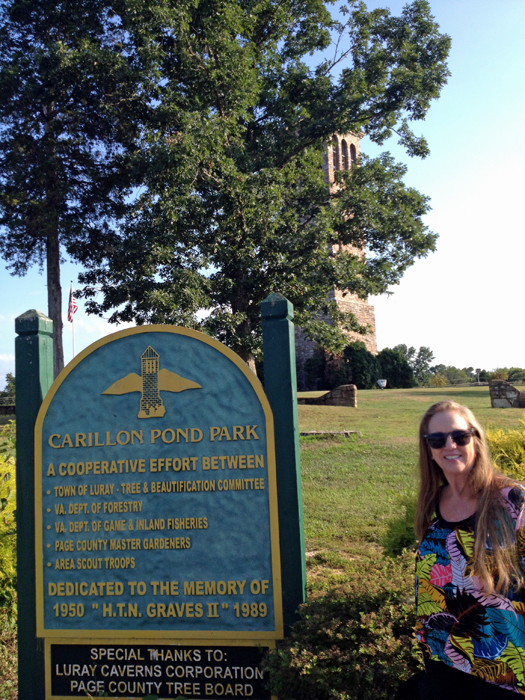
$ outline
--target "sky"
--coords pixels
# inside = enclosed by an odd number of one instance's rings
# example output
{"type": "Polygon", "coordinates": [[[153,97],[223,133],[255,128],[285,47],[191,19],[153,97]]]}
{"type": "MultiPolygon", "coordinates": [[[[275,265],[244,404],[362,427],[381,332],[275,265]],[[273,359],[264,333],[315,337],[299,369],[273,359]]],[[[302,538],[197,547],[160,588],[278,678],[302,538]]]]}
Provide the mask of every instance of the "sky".
{"type": "MultiPolygon", "coordinates": [[[[497,367],[525,367],[525,328],[519,299],[523,296],[525,249],[522,172],[525,161],[525,141],[523,123],[525,112],[525,43],[523,35],[525,0],[459,0],[430,0],[431,9],[441,29],[453,39],[449,63],[451,75],[438,100],[433,103],[425,121],[413,124],[414,131],[427,137],[432,154],[424,160],[409,157],[393,141],[378,147],[363,138],[362,153],[373,156],[386,149],[409,168],[404,182],[430,197],[432,210],[424,219],[430,229],[439,234],[436,252],[414,263],[390,295],[370,298],[376,313],[378,350],[400,344],[430,347],[434,354],[434,363],[491,370],[497,367]]],[[[14,372],[14,319],[31,308],[47,313],[46,277],[33,268],[24,278],[12,277],[0,260],[0,390],[4,385],[5,372],[14,372]]],[[[126,326],[111,326],[103,319],[86,314],[81,300],[74,320],[76,353],[102,337],[126,326]]],[[[73,358],[72,325],[66,321],[70,280],[75,287],[79,268],[68,261],[62,267],[65,363],[73,358]]],[[[388,7],[397,15],[406,2],[369,0],[368,7],[388,7]]]]}

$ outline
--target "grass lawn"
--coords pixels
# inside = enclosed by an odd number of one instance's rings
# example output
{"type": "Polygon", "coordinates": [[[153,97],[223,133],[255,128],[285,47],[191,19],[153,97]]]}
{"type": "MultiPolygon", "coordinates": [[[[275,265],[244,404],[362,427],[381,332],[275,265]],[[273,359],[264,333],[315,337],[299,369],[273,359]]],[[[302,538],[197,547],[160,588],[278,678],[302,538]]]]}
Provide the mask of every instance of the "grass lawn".
{"type": "Polygon", "coordinates": [[[524,411],[518,409],[491,409],[488,387],[435,389],[376,390],[358,391],[358,408],[325,406],[298,406],[300,430],[354,430],[363,433],[349,438],[328,438],[309,436],[300,438],[306,546],[310,576],[309,587],[311,591],[337,581],[339,576],[362,567],[368,559],[380,556],[380,543],[390,520],[404,512],[401,497],[416,490],[417,433],[421,416],[431,404],[444,399],[454,400],[471,408],[484,427],[517,428],[524,411]]]}

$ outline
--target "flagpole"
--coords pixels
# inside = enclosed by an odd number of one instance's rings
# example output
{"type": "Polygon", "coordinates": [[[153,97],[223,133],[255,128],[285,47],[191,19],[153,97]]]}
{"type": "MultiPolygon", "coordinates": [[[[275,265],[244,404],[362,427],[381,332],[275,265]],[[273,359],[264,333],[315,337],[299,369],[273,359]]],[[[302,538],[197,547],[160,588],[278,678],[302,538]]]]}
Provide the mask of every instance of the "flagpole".
{"type": "Polygon", "coordinates": [[[72,325],[72,335],[73,355],[73,359],[75,356],[75,344],[74,321],[74,315],[78,307],[76,300],[73,296],[72,285],[72,280],[70,286],[70,291],[68,307],[68,320],[72,325]]]}
{"type": "MultiPolygon", "coordinates": [[[[73,359],[75,356],[75,343],[74,322],[74,316],[72,313],[71,317],[72,329],[72,339],[73,355],[73,359]]],[[[71,280],[70,293],[70,299],[72,296],[72,282],[71,280]]]]}

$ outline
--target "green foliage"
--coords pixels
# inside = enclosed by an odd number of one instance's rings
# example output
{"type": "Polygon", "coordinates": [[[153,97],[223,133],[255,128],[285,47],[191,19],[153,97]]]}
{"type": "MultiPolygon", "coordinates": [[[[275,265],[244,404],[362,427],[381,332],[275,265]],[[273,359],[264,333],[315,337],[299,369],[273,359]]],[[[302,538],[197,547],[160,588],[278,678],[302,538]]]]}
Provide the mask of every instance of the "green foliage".
{"type": "Polygon", "coordinates": [[[30,265],[47,266],[49,316],[53,319],[55,363],[62,362],[62,307],[60,291],[60,246],[77,261],[83,248],[104,248],[108,245],[115,222],[123,215],[131,185],[131,173],[123,158],[123,150],[136,147],[137,117],[144,114],[148,100],[147,54],[154,48],[143,49],[140,57],[129,44],[124,22],[131,3],[100,0],[68,0],[58,3],[53,0],[6,0],[0,4],[0,190],[0,252],[14,274],[24,275],[30,265]]]}
{"type": "Polygon", "coordinates": [[[381,374],[381,369],[375,356],[367,350],[365,344],[361,341],[354,341],[345,346],[341,355],[331,355],[322,348],[318,346],[311,357],[305,362],[304,375],[301,379],[301,388],[305,390],[332,389],[345,384],[355,384],[358,389],[367,389],[374,388],[381,374]]]}
{"type": "Polygon", "coordinates": [[[304,362],[304,376],[298,378],[298,384],[301,379],[301,390],[319,390],[327,387],[327,368],[326,353],[324,349],[317,345],[312,355],[304,362]]]}
{"type": "Polygon", "coordinates": [[[17,700],[17,649],[16,618],[7,615],[5,611],[0,608],[0,697],[3,700],[17,700]]]}
{"type": "Polygon", "coordinates": [[[500,380],[517,383],[525,382],[525,369],[517,367],[512,367],[510,368],[504,367],[502,368],[498,368],[490,372],[483,371],[485,375],[484,379],[485,381],[496,380],[500,380]]]}
{"type": "Polygon", "coordinates": [[[427,346],[420,346],[412,367],[416,381],[419,385],[423,385],[427,383],[430,377],[430,364],[434,358],[433,352],[427,346]]]}
{"type": "Polygon", "coordinates": [[[489,374],[489,381],[492,380],[500,380],[507,381],[508,379],[509,373],[507,368],[497,368],[489,374]]]}
{"type": "Polygon", "coordinates": [[[415,386],[414,374],[412,369],[406,358],[399,352],[393,349],[386,348],[378,353],[377,358],[380,368],[381,378],[387,379],[387,388],[409,388],[415,386]]]}
{"type": "Polygon", "coordinates": [[[446,375],[439,373],[434,374],[430,379],[430,386],[435,387],[443,387],[448,385],[448,381],[446,375]]]}
{"type": "Polygon", "coordinates": [[[15,462],[15,421],[11,421],[0,429],[0,614],[11,616],[16,613],[16,523],[15,519],[16,505],[15,462]]]}
{"type": "Polygon", "coordinates": [[[427,346],[421,346],[417,352],[414,346],[409,348],[404,344],[400,344],[391,349],[401,353],[405,358],[413,371],[416,384],[420,385],[424,385],[429,382],[431,377],[430,368],[430,364],[434,357],[433,352],[427,346]]]}
{"type": "Polygon", "coordinates": [[[367,350],[365,344],[360,341],[355,341],[347,345],[343,352],[342,358],[335,361],[329,376],[329,388],[332,389],[340,385],[347,384],[355,384],[358,389],[370,389],[374,387],[381,374],[381,369],[375,356],[367,350]]]}
{"type": "Polygon", "coordinates": [[[14,420],[9,420],[8,423],[0,428],[0,456],[4,461],[6,463],[10,465],[14,465],[16,460],[16,424],[14,420]]]}
{"type": "Polygon", "coordinates": [[[487,432],[487,437],[493,458],[497,466],[506,474],[522,482],[525,482],[525,415],[520,421],[520,427],[516,429],[488,428],[487,432]]]}
{"type": "Polygon", "coordinates": [[[323,155],[334,133],[364,133],[379,144],[396,132],[409,154],[426,155],[426,143],[409,132],[408,121],[422,119],[447,80],[448,37],[441,35],[425,0],[406,5],[398,19],[388,9],[368,11],[363,3],[353,2],[334,19],[331,4],[322,0],[307,2],[214,0],[204,3],[184,2],[151,4],[139,14],[119,14],[133,56],[146,45],[157,77],[139,142],[130,160],[138,189],[135,203],[106,246],[83,246],[78,256],[88,269],[81,276],[89,313],[111,314],[111,321],[161,322],[199,328],[221,340],[246,359],[261,355],[260,302],[276,288],[294,304],[296,323],[330,352],[341,353],[346,342],[343,330],[363,331],[351,314],[343,314],[327,293],[335,287],[363,296],[380,293],[399,281],[411,263],[435,249],[435,238],[422,221],[429,207],[427,198],[402,182],[406,169],[387,154],[370,160],[363,157],[358,167],[337,176],[337,187],[328,189],[323,175],[323,155]],[[320,58],[312,67],[312,55],[320,58]]]}
{"type": "Polygon", "coordinates": [[[4,390],[0,392],[0,399],[9,399],[11,403],[15,403],[15,376],[11,373],[6,373],[6,382],[4,390]]]}
{"type": "MultiPolygon", "coordinates": [[[[442,364],[431,367],[431,372],[435,375],[439,374],[445,377],[448,384],[452,385],[477,381],[477,377],[472,367],[460,369],[454,366],[446,366],[442,364]]],[[[437,385],[431,383],[432,387],[437,385]]]]}
{"type": "Polygon", "coordinates": [[[290,637],[274,652],[270,653],[265,665],[270,674],[270,689],[282,700],[355,700],[386,700],[393,696],[398,685],[421,666],[413,634],[415,619],[413,593],[407,594],[413,587],[413,554],[391,560],[381,559],[367,567],[366,573],[349,577],[341,587],[306,603],[300,610],[300,620],[294,626],[290,637]]]}

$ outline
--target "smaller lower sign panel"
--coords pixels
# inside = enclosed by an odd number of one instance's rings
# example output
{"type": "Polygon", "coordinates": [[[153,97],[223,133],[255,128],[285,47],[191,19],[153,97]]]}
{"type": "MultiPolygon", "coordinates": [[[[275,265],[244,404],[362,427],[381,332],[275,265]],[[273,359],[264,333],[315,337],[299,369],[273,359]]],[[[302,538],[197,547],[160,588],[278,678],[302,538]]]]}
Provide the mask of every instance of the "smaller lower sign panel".
{"type": "Polygon", "coordinates": [[[186,644],[160,644],[156,643],[124,644],[118,641],[103,644],[78,642],[72,643],[48,642],[50,653],[45,655],[50,659],[48,698],[60,698],[93,696],[141,698],[151,694],[160,698],[175,698],[182,696],[191,700],[222,700],[226,698],[234,698],[256,700],[271,700],[271,694],[266,688],[267,680],[261,668],[261,662],[270,645],[260,646],[237,646],[212,643],[186,644]]]}

